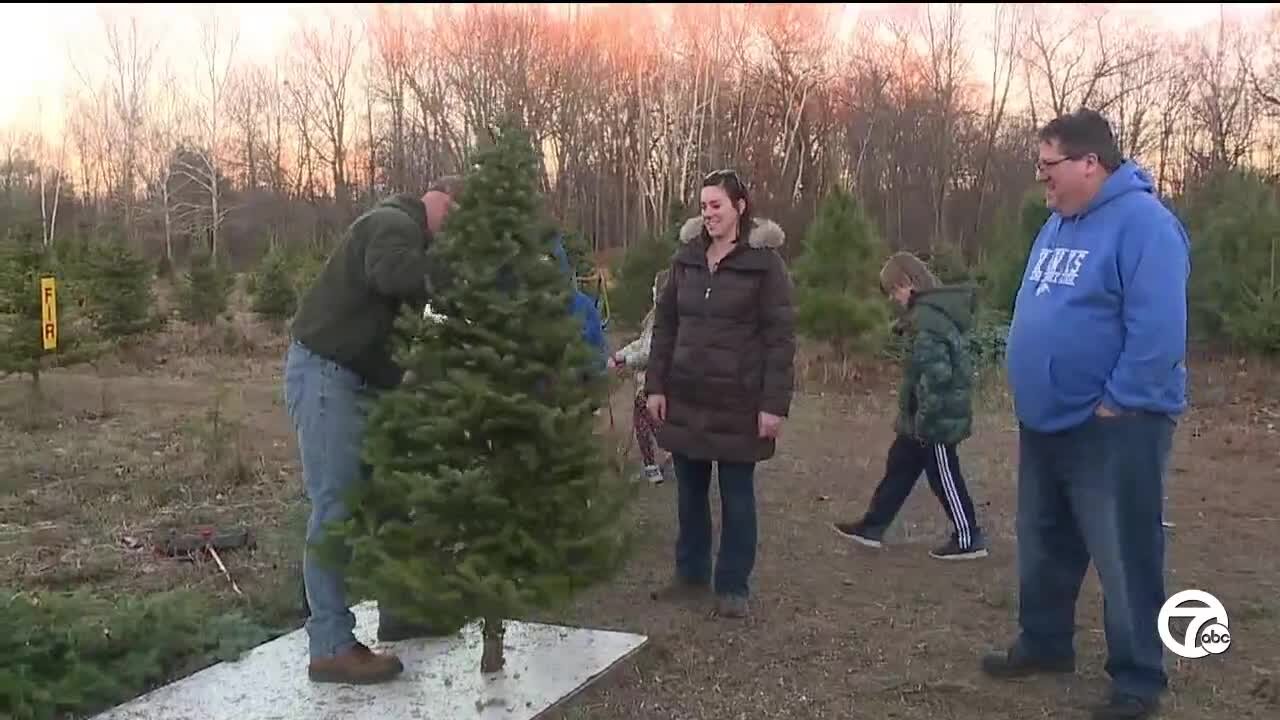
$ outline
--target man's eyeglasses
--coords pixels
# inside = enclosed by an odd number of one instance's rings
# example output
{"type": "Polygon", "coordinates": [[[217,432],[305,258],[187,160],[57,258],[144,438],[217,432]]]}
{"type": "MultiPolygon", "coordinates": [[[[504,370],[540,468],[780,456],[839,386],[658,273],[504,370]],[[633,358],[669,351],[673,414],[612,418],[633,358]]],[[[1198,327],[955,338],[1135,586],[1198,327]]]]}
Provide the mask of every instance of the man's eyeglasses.
{"type": "Polygon", "coordinates": [[[1082,155],[1067,155],[1063,157],[1052,160],[1037,159],[1035,166],[1037,171],[1042,173],[1046,172],[1050,169],[1059,165],[1064,162],[1080,160],[1088,156],[1087,153],[1082,155]]]}

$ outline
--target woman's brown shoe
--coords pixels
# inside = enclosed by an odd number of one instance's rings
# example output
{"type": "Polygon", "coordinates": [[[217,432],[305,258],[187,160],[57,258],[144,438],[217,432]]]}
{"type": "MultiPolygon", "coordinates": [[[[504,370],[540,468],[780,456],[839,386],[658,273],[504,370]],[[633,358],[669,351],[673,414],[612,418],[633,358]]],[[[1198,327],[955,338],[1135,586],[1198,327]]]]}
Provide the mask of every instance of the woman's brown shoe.
{"type": "Polygon", "coordinates": [[[403,671],[403,665],[396,656],[389,654],[376,654],[363,644],[358,643],[344,653],[328,658],[312,658],[308,670],[310,680],[314,682],[362,685],[386,682],[392,680],[403,671]]]}
{"type": "Polygon", "coordinates": [[[738,619],[745,618],[748,613],[748,602],[746,597],[738,595],[722,595],[717,598],[716,614],[721,617],[738,619]]]}

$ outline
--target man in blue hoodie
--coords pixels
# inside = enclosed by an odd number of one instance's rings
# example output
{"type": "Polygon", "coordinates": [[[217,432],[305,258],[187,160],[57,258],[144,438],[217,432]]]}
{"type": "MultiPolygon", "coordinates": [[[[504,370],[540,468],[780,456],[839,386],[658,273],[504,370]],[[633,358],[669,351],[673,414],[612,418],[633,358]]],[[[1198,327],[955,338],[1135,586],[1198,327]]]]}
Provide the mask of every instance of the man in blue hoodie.
{"type": "Polygon", "coordinates": [[[1156,711],[1167,682],[1157,620],[1166,597],[1164,584],[1163,483],[1176,421],[1186,408],[1187,285],[1190,269],[1188,236],[1177,218],[1161,203],[1146,172],[1120,155],[1108,121],[1095,112],[1083,110],[1053,120],[1041,130],[1037,174],[1052,214],[1035,239],[1017,298],[1008,345],[1007,368],[1020,430],[1017,523],[1020,634],[1011,648],[984,658],[983,669],[995,677],[1017,677],[1039,672],[1074,672],[1075,603],[1090,560],[1096,564],[1104,598],[1111,696],[1095,710],[1094,718],[1146,718],[1156,711]]]}

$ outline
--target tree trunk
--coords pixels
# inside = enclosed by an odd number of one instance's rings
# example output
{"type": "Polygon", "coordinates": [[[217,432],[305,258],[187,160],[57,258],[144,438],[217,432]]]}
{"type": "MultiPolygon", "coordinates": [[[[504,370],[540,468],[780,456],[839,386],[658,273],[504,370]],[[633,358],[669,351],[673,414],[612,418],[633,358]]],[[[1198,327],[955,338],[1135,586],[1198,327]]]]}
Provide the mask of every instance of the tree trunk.
{"type": "Polygon", "coordinates": [[[169,181],[169,177],[167,173],[160,189],[163,206],[164,234],[164,245],[165,259],[169,268],[173,267],[174,260],[173,247],[172,222],[171,208],[168,185],[169,181]]]}
{"type": "Polygon", "coordinates": [[[485,617],[483,621],[483,652],[481,664],[481,671],[486,674],[499,672],[503,668],[505,661],[503,654],[503,641],[505,630],[501,619],[485,617]]]}

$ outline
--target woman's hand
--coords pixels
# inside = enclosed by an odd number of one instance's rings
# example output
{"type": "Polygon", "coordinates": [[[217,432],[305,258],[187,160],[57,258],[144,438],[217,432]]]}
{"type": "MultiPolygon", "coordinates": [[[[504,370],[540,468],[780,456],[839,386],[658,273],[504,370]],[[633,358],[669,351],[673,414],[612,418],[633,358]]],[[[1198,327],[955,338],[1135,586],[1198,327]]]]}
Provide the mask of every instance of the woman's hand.
{"type": "Polygon", "coordinates": [[[760,438],[776,439],[779,435],[783,419],[782,417],[761,411],[759,415],[758,425],[760,438]]]}
{"type": "Polygon", "coordinates": [[[648,396],[646,405],[649,413],[652,418],[659,422],[664,422],[666,418],[666,400],[665,395],[655,394],[648,396]]]}

